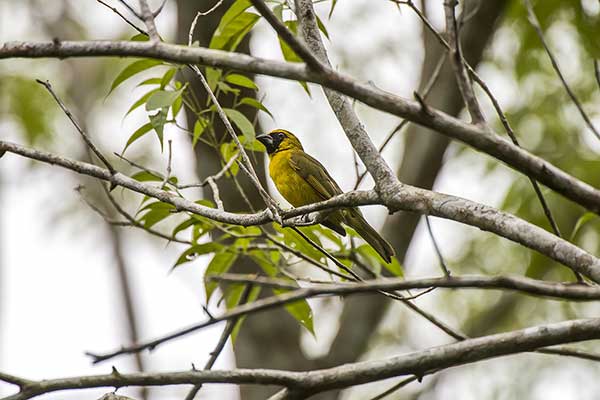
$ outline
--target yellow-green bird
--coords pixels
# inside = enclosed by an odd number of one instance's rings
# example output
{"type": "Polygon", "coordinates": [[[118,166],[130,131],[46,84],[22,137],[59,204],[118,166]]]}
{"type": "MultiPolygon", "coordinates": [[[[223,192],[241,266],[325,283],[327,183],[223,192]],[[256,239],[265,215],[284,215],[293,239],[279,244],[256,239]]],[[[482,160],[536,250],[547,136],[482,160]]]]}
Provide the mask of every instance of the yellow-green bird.
{"type": "MultiPolygon", "coordinates": [[[[339,186],[329,174],[321,163],[305,152],[299,139],[290,132],[282,129],[276,129],[267,134],[261,135],[256,138],[265,146],[270,159],[269,173],[277,189],[286,200],[295,207],[298,207],[326,200],[343,193],[339,186]]],[[[342,223],[353,228],[366,242],[370,244],[388,264],[395,253],[391,245],[374,230],[363,217],[359,209],[355,207],[337,210],[330,213],[322,224],[343,236],[347,235],[342,223]]]]}

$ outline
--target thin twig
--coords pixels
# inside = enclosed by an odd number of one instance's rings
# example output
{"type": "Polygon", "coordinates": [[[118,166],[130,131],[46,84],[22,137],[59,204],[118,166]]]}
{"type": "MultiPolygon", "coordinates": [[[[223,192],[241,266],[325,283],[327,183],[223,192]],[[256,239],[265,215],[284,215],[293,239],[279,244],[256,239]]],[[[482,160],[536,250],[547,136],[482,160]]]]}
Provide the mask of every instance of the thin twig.
{"type": "Polygon", "coordinates": [[[111,6],[102,0],[98,0],[96,1],[103,5],[107,8],[111,10],[115,13],[123,20],[129,25],[141,34],[143,34],[148,35],[145,31],[138,27],[124,15],[116,8],[111,6]]]}
{"type": "Polygon", "coordinates": [[[581,103],[576,96],[567,82],[559,67],[558,62],[545,39],[543,31],[530,1],[528,0],[523,0],[527,9],[529,20],[536,32],[550,60],[553,67],[568,95],[578,110],[585,123],[598,139],[600,139],[600,132],[596,129],[591,120],[583,108],[581,103]]]}
{"type": "Polygon", "coordinates": [[[425,218],[427,229],[436,253],[440,264],[441,269],[445,276],[449,277],[451,274],[449,269],[446,264],[443,256],[434,235],[432,229],[430,221],[429,216],[425,215],[425,218]]]}
{"type": "Polygon", "coordinates": [[[419,380],[423,377],[413,376],[412,376],[402,380],[388,389],[372,398],[369,400],[380,400],[386,397],[407,385],[417,380],[419,380]]]}
{"type": "Polygon", "coordinates": [[[198,20],[200,16],[204,16],[208,15],[214,11],[222,4],[224,0],[218,0],[216,4],[206,11],[205,12],[199,11],[198,11],[191,24],[190,27],[188,35],[188,46],[191,46],[193,41],[193,34],[198,20]]]}
{"type": "MultiPolygon", "coordinates": [[[[204,370],[210,370],[213,366],[222,351],[223,350],[228,339],[241,317],[239,317],[228,320],[224,329],[222,332],[217,344],[212,352],[204,367],[204,370]]],[[[246,285],[239,300],[238,305],[246,304],[253,286],[251,283],[246,285]]],[[[193,400],[202,387],[201,384],[193,387],[187,395],[186,394],[185,400],[193,400]]]]}
{"type": "Polygon", "coordinates": [[[461,48],[455,12],[455,8],[458,3],[458,0],[444,0],[444,6],[446,21],[446,26],[449,48],[452,64],[455,74],[458,86],[468,110],[474,124],[485,125],[485,118],[482,112],[474,92],[473,87],[465,66],[461,48]]]}
{"type": "Polygon", "coordinates": [[[92,151],[102,162],[113,175],[117,172],[108,160],[107,160],[95,145],[79,124],[70,111],[61,100],[54,91],[49,81],[43,81],[39,79],[35,79],[38,83],[45,87],[55,100],[59,106],[67,116],[80,134],[86,144],[92,151]]]}
{"type": "Polygon", "coordinates": [[[168,161],[166,170],[166,174],[163,181],[161,185],[161,189],[164,189],[171,176],[172,168],[172,140],[168,140],[168,161]]]}

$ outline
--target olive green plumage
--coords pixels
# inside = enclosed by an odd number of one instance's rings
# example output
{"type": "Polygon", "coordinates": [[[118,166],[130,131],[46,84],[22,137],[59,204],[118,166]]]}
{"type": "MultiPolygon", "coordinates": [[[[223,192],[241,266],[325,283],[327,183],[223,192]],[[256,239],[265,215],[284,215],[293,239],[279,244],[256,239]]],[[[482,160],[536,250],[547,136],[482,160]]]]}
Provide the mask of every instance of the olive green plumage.
{"type": "MultiPolygon", "coordinates": [[[[270,158],[269,173],[277,189],[286,200],[295,207],[302,206],[326,200],[343,192],[321,163],[305,152],[299,140],[290,132],[279,129],[257,138],[266,148],[270,158]]],[[[344,236],[347,234],[342,224],[352,227],[366,242],[370,244],[388,264],[395,253],[391,245],[376,232],[367,222],[358,208],[351,208],[332,211],[321,224],[344,236]]]]}

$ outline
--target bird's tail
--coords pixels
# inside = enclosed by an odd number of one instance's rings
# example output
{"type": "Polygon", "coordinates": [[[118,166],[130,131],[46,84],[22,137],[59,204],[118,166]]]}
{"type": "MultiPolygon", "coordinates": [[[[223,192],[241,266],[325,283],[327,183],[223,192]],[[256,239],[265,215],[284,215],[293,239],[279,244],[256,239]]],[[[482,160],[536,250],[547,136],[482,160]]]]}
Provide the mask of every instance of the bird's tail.
{"type": "Polygon", "coordinates": [[[388,263],[392,262],[390,258],[396,254],[392,246],[372,227],[368,223],[360,213],[351,211],[347,214],[345,222],[357,232],[369,245],[373,247],[378,254],[388,263]]]}

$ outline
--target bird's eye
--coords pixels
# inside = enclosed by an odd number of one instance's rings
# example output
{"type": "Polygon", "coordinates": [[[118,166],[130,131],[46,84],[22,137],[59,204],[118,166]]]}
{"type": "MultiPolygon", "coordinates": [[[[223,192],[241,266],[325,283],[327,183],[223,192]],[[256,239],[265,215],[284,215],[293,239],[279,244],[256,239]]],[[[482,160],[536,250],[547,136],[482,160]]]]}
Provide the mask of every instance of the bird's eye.
{"type": "Polygon", "coordinates": [[[283,132],[278,132],[277,135],[277,137],[281,140],[285,138],[285,134],[281,133],[283,132]]]}

